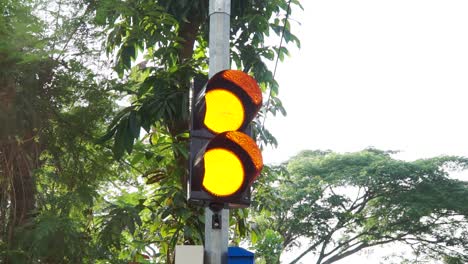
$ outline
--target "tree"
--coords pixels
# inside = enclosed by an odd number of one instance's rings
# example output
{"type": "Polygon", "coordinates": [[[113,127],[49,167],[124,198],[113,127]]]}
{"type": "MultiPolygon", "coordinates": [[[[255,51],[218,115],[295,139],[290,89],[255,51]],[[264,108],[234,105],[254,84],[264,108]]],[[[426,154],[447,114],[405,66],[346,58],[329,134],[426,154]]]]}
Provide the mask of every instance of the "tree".
{"type": "MultiPolygon", "coordinates": [[[[402,243],[408,245],[416,254],[435,259],[444,258],[448,261],[468,261],[468,182],[450,178],[449,170],[466,169],[468,165],[468,158],[445,156],[408,162],[392,158],[392,153],[373,149],[368,149],[360,152],[340,154],[329,151],[304,151],[265,177],[266,182],[260,183],[256,191],[255,198],[258,202],[256,218],[260,228],[277,231],[282,251],[300,245],[299,240],[304,239],[309,242],[301,247],[303,251],[290,263],[296,263],[308,253],[314,254],[317,263],[326,264],[336,262],[369,247],[394,243],[402,243]]],[[[276,247],[274,243],[261,246],[276,247]]]]}
{"type": "MultiPolygon", "coordinates": [[[[127,1],[105,0],[101,1],[90,1],[90,8],[95,11],[95,23],[106,28],[109,33],[106,45],[110,54],[115,55],[115,69],[119,76],[127,85],[121,88],[130,98],[131,105],[119,112],[109,125],[107,133],[101,138],[103,142],[113,140],[113,152],[116,159],[130,163],[139,170],[150,186],[137,185],[145,194],[139,208],[141,214],[148,214],[136,230],[143,237],[142,244],[151,242],[152,246],[159,249],[157,259],[170,264],[173,260],[173,249],[177,243],[199,244],[203,242],[203,214],[201,209],[187,204],[185,194],[187,171],[189,115],[189,89],[194,76],[206,76],[208,68],[208,1],[173,1],[167,0],[149,1],[145,0],[127,1]],[[143,157],[149,153],[155,153],[153,163],[148,163],[143,157]],[[144,130],[144,137],[139,133],[144,130]]],[[[265,39],[271,33],[284,36],[285,43],[292,42],[299,45],[299,41],[292,33],[288,17],[291,12],[291,5],[301,6],[297,0],[254,1],[252,0],[232,1],[231,20],[232,65],[252,75],[259,81],[264,92],[271,91],[263,110],[262,118],[268,113],[285,112],[277,96],[278,86],[271,71],[267,67],[264,60],[273,60],[276,56],[282,59],[289,51],[283,46],[265,45],[265,39]]],[[[249,213],[245,210],[233,211],[234,243],[238,243],[248,230],[246,219],[249,213]]],[[[258,138],[265,144],[275,144],[275,140],[259,121],[253,126],[258,138]]],[[[124,236],[112,240],[125,241],[124,236]]]]}
{"type": "Polygon", "coordinates": [[[104,123],[113,111],[113,97],[108,88],[113,83],[95,73],[83,64],[94,49],[83,49],[78,45],[81,38],[90,38],[90,30],[82,25],[87,13],[75,13],[77,1],[65,3],[50,1],[44,7],[40,1],[24,1],[8,0],[0,2],[0,124],[0,214],[0,263],[84,263],[96,258],[92,251],[95,246],[90,238],[93,222],[90,217],[99,188],[103,181],[116,174],[117,168],[105,148],[95,145],[94,141],[104,130],[104,123]],[[39,13],[47,13],[51,21],[46,21],[39,13]],[[80,51],[80,58],[68,55],[80,51]],[[61,12],[60,7],[71,12],[61,12]],[[53,25],[46,28],[46,23],[53,25]]]}
{"type": "Polygon", "coordinates": [[[24,224],[34,206],[34,190],[31,172],[38,167],[38,150],[41,144],[36,139],[37,132],[35,128],[40,127],[45,118],[44,113],[33,110],[35,103],[31,99],[40,96],[38,87],[40,87],[50,80],[51,63],[40,50],[42,42],[34,36],[40,32],[39,22],[33,17],[29,16],[30,6],[12,1],[4,1],[0,6],[2,14],[0,24],[0,121],[3,125],[0,130],[0,170],[3,176],[0,185],[3,209],[9,209],[0,211],[0,220],[3,224],[8,226],[6,234],[10,241],[13,236],[12,230],[16,226],[24,224]],[[31,90],[24,89],[25,86],[31,87],[31,90]],[[24,54],[23,50],[30,51],[24,54]]]}
{"type": "MultiPolygon", "coordinates": [[[[0,121],[7,126],[0,127],[0,263],[84,263],[173,262],[174,245],[184,243],[202,243],[203,217],[200,209],[187,205],[184,191],[187,174],[188,106],[190,81],[196,75],[205,76],[207,71],[208,1],[89,0],[53,1],[30,0],[25,1],[9,0],[1,2],[0,33],[0,121]],[[115,111],[114,101],[128,99],[132,105],[115,111]],[[116,74],[108,67],[102,47],[106,49],[116,74]]],[[[287,52],[286,46],[265,45],[265,38],[273,32],[298,45],[299,41],[292,33],[289,21],[290,5],[299,5],[297,0],[253,1],[233,1],[232,33],[232,56],[234,65],[255,76],[261,83],[263,89],[271,94],[262,114],[284,110],[277,96],[278,88],[272,72],[267,69],[264,60],[283,59],[287,52]]],[[[239,210],[232,213],[233,243],[238,243],[248,231],[248,210],[239,210]]],[[[258,119],[255,128],[258,137],[266,144],[275,144],[274,139],[258,119]]]]}

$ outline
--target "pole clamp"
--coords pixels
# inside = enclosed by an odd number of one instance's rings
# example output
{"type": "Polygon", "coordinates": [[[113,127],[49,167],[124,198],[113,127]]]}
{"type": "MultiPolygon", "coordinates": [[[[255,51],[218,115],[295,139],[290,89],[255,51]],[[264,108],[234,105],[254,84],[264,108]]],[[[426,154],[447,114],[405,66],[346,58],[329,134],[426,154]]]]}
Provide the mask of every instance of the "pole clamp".
{"type": "Polygon", "coordinates": [[[209,9],[209,14],[210,16],[215,13],[224,13],[230,16],[231,14],[231,1],[221,0],[210,0],[209,9]]]}

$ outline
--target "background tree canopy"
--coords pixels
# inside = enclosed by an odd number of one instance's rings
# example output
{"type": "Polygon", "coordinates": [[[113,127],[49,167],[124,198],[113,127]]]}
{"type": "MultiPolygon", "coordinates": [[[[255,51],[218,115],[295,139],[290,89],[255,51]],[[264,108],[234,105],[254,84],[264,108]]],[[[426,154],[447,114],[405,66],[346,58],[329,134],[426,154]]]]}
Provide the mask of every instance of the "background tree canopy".
{"type": "Polygon", "coordinates": [[[269,236],[254,240],[255,247],[261,249],[259,256],[267,263],[279,263],[279,255],[284,251],[300,245],[302,252],[290,263],[296,263],[308,253],[313,253],[316,263],[334,263],[364,249],[379,245],[399,242],[408,245],[416,256],[423,256],[430,259],[448,259],[464,262],[468,261],[468,217],[468,182],[449,178],[449,171],[467,169],[468,162],[467,158],[446,156],[409,162],[392,158],[392,152],[369,149],[360,152],[340,154],[329,151],[304,151],[283,165],[270,171],[263,182],[257,186],[255,198],[257,205],[255,217],[261,229],[267,229],[269,236]]]}

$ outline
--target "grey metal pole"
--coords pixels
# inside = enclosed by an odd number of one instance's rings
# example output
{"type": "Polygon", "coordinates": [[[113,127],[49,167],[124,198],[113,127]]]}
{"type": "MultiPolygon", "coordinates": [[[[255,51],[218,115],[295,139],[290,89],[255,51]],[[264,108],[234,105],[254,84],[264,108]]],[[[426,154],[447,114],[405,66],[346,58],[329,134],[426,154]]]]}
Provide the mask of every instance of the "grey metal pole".
{"type": "Polygon", "coordinates": [[[209,5],[210,28],[209,29],[209,77],[211,77],[218,72],[230,68],[230,45],[229,41],[230,35],[230,16],[231,0],[210,0],[209,5]]]}
{"type": "MultiPolygon", "coordinates": [[[[210,20],[209,35],[209,78],[218,72],[230,68],[230,24],[231,0],[210,0],[209,5],[209,16],[210,20]]],[[[227,264],[228,259],[227,256],[229,236],[229,209],[222,209],[217,212],[212,211],[209,207],[205,207],[205,264],[227,264]]]]}

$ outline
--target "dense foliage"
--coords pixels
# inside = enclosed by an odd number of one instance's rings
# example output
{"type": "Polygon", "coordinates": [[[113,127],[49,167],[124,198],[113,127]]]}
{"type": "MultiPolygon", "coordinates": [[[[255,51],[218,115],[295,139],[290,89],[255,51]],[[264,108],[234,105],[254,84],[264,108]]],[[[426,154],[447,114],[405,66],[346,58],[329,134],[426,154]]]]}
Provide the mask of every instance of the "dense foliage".
{"type": "Polygon", "coordinates": [[[114,96],[109,92],[110,82],[80,62],[92,58],[97,50],[85,49],[79,45],[83,39],[95,36],[84,26],[83,14],[61,12],[61,8],[67,11],[77,7],[73,4],[44,5],[37,1],[23,1],[7,0],[0,3],[0,99],[0,207],[0,263],[77,263],[92,259],[91,254],[95,251],[90,232],[95,226],[91,218],[100,185],[118,175],[115,163],[109,156],[109,151],[93,142],[105,129],[105,122],[112,114],[114,96]],[[80,57],[69,55],[80,50],[80,57]],[[39,19],[39,13],[50,16],[39,19]],[[50,22],[53,26],[45,27],[50,22]]]}
{"type": "Polygon", "coordinates": [[[307,254],[311,253],[317,263],[332,263],[370,247],[398,242],[409,246],[416,256],[431,259],[443,259],[464,262],[468,261],[468,182],[452,179],[449,175],[450,171],[467,168],[468,162],[466,158],[445,156],[409,162],[392,158],[392,153],[373,149],[369,149],[360,152],[343,154],[334,153],[329,151],[305,151],[293,158],[285,165],[271,170],[262,183],[256,188],[257,213],[256,217],[260,227],[267,230],[267,235],[257,240],[255,247],[261,249],[258,256],[266,260],[266,263],[279,263],[279,255],[286,250],[299,246],[302,251],[291,263],[296,263],[307,254]]]}
{"type": "MultiPolygon", "coordinates": [[[[187,204],[184,191],[187,174],[188,107],[189,90],[193,76],[205,76],[207,71],[208,1],[84,0],[61,1],[5,0],[0,3],[0,146],[0,263],[172,263],[175,244],[203,242],[203,211],[187,204]],[[128,105],[120,108],[116,103],[128,105]]],[[[291,32],[287,16],[291,12],[290,5],[299,5],[298,1],[242,1],[232,2],[232,28],[231,33],[233,65],[257,77],[265,92],[272,92],[263,110],[263,116],[268,112],[284,111],[277,97],[278,87],[264,61],[287,55],[287,48],[265,45],[265,39],[270,33],[283,34],[286,42],[300,43],[291,32]]],[[[238,210],[232,216],[232,243],[239,243],[249,230],[247,210],[238,210]]],[[[256,131],[263,144],[275,144],[274,138],[257,121],[256,131]]]]}

